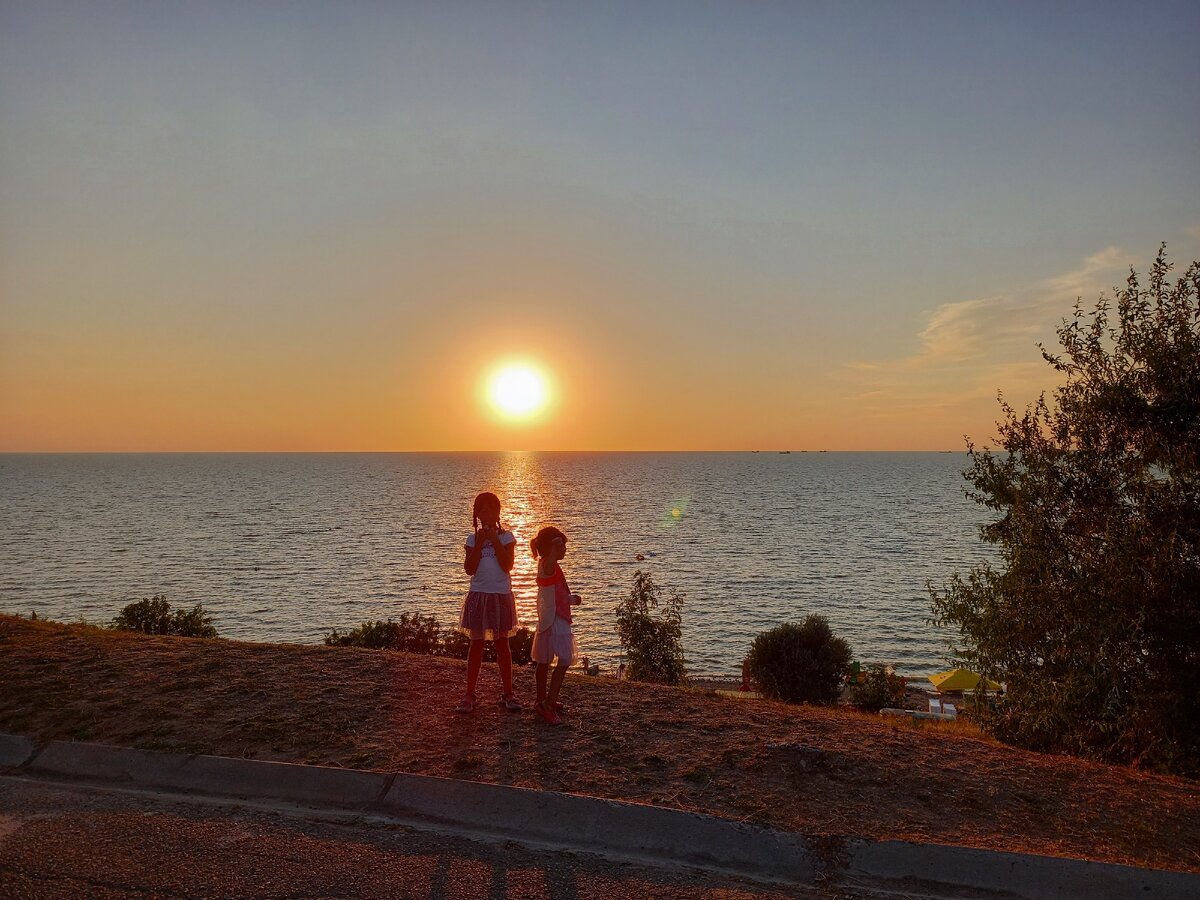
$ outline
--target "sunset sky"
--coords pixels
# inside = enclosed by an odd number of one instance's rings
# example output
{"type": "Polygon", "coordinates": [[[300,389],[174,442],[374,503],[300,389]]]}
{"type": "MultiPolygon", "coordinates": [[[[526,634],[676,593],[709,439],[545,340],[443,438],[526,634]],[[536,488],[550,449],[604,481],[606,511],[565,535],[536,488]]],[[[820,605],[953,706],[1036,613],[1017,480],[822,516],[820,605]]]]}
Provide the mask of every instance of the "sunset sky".
{"type": "Polygon", "coordinates": [[[1022,405],[1051,382],[1036,349],[1079,295],[1090,301],[1151,261],[1162,240],[1180,269],[1200,255],[1200,3],[967,4],[959,3],[58,3],[0,3],[0,450],[951,449],[992,434],[998,388],[1022,405]],[[539,414],[507,419],[488,400],[487,376],[508,360],[534,363],[545,375],[549,402],[539,414]]]}

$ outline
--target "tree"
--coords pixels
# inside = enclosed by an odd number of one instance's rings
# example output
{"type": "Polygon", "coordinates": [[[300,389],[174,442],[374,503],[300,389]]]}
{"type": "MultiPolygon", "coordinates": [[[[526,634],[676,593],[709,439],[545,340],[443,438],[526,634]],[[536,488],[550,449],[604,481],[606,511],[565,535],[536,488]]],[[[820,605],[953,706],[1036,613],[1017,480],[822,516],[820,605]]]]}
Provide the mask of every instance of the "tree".
{"type": "Polygon", "coordinates": [[[1113,305],[1104,296],[1085,314],[1081,299],[1057,331],[1062,354],[1041,353],[1063,380],[1049,404],[1044,395],[1020,415],[1003,400],[997,452],[968,445],[972,465],[964,474],[974,489],[967,494],[999,516],[981,529],[982,539],[998,547],[1000,562],[954,578],[941,592],[930,586],[935,623],[959,628],[963,646],[954,653],[982,673],[1007,683],[1007,696],[985,723],[1001,738],[1033,749],[1071,753],[1186,774],[1200,773],[1200,262],[1173,283],[1163,244],[1144,287],[1133,269],[1113,305]]]}
{"type": "Polygon", "coordinates": [[[681,611],[684,598],[676,593],[665,599],[661,590],[654,582],[650,574],[639,571],[634,574],[634,583],[629,595],[620,602],[615,609],[617,630],[620,642],[627,655],[627,677],[632,680],[654,682],[673,685],[683,683],[685,676],[681,621],[681,611]]]}
{"type": "Polygon", "coordinates": [[[758,635],[753,641],[747,659],[749,673],[763,694],[768,697],[794,703],[830,704],[838,699],[843,678],[852,658],[850,646],[844,639],[834,636],[826,619],[819,615],[809,615],[800,623],[784,623],[758,635]]]}

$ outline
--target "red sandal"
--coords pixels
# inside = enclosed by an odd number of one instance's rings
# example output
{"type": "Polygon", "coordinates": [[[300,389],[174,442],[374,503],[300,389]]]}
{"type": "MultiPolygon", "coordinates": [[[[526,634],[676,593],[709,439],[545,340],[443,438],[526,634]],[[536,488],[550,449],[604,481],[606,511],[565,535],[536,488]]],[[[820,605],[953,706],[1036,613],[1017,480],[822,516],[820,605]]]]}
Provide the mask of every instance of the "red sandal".
{"type": "Polygon", "coordinates": [[[561,725],[561,721],[556,712],[547,710],[543,703],[538,702],[533,705],[534,712],[546,721],[549,725],[556,726],[561,725]]]}

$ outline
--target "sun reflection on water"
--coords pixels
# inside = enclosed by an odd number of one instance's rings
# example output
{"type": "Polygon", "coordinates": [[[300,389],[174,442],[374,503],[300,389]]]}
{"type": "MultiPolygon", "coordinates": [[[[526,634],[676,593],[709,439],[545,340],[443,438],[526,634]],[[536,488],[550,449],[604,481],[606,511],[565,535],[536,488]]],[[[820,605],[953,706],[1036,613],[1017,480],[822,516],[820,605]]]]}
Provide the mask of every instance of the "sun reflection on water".
{"type": "Polygon", "coordinates": [[[529,626],[536,618],[536,562],[530,553],[529,542],[540,528],[552,522],[550,516],[557,506],[553,483],[544,477],[535,453],[522,451],[504,453],[499,459],[493,477],[494,490],[501,499],[503,506],[502,521],[518,537],[518,543],[512,573],[512,581],[521,622],[529,626]]]}

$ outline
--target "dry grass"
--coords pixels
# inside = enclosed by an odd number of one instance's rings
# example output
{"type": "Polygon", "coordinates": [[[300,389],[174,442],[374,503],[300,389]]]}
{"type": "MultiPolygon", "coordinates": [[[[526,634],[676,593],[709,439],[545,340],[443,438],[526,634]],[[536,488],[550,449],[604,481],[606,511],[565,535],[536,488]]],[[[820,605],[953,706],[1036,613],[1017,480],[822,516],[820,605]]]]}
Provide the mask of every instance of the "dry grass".
{"type": "MultiPolygon", "coordinates": [[[[449,711],[463,690],[464,662],[366,650],[147,637],[0,616],[0,730],[47,739],[77,739],[140,747],[423,773],[671,805],[814,835],[909,839],[1200,871],[1200,784],[1077,760],[1022,752],[971,733],[970,726],[892,720],[849,711],[720,698],[705,688],[678,689],[583,678],[569,678],[562,698],[570,706],[567,726],[557,730],[489,703],[467,717],[449,711]],[[807,769],[768,743],[798,742],[824,750],[822,760],[807,769]]],[[[483,698],[496,696],[495,667],[484,667],[483,698]]],[[[531,671],[517,673],[517,690],[527,697],[533,692],[531,671]]]]}

